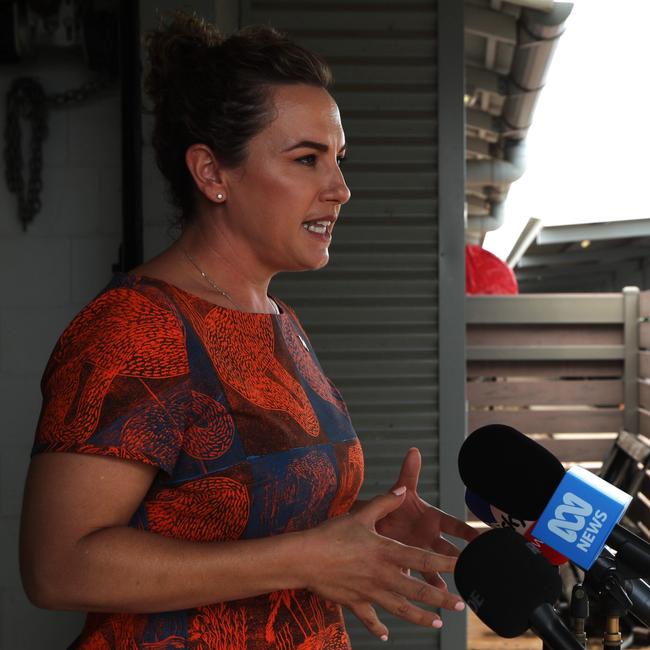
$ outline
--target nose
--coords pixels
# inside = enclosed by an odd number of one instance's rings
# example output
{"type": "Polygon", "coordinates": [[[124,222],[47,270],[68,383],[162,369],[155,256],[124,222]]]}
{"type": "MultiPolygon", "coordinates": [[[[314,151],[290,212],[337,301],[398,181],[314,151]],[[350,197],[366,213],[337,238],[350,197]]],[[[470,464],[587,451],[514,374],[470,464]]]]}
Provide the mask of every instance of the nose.
{"type": "Polygon", "coordinates": [[[327,188],[323,194],[323,200],[335,202],[342,205],[348,202],[351,196],[351,193],[346,183],[340,167],[336,165],[333,177],[331,178],[327,188]]]}

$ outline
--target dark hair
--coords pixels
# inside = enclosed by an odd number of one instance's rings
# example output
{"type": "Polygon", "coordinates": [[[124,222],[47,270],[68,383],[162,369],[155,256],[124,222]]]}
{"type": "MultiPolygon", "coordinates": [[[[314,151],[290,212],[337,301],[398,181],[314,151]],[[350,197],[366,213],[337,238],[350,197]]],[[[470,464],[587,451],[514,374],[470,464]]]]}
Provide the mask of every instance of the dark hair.
{"type": "Polygon", "coordinates": [[[328,88],[332,82],[331,71],[325,62],[316,54],[291,41],[286,35],[267,25],[250,25],[225,38],[216,27],[196,15],[178,10],[169,14],[168,23],[163,16],[159,28],[146,34],[144,42],[151,65],[144,82],[145,91],[153,101],[154,123],[152,141],[158,167],[167,181],[170,202],[180,210],[180,224],[189,222],[194,215],[196,186],[185,162],[185,153],[192,144],[203,143],[210,147],[221,163],[228,167],[238,167],[246,161],[248,141],[274,120],[271,103],[272,87],[287,84],[306,84],[328,88]]]}

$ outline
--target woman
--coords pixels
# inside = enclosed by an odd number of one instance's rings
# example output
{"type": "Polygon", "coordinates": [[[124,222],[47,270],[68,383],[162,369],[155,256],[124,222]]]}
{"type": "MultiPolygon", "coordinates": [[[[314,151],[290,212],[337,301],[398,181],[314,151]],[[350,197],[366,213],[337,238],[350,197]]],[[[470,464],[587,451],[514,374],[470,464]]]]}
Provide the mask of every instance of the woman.
{"type": "Polygon", "coordinates": [[[183,220],[178,240],[160,255],[127,274],[117,274],[107,288],[76,317],[58,341],[42,380],[44,400],[25,495],[21,539],[21,568],[27,594],[37,606],[91,612],[74,648],[349,648],[340,606],[347,606],[375,636],[387,640],[389,631],[376,615],[375,604],[417,625],[441,627],[440,617],[411,601],[460,611],[464,604],[447,590],[438,573],[452,571],[458,550],[439,535],[443,532],[471,540],[473,529],[423,502],[417,494],[420,452],[409,450],[394,490],[367,503],[355,502],[364,472],[361,450],[340,394],[324,376],[293,310],[267,293],[270,280],[278,272],[316,269],[326,265],[333,227],[350,194],[339,168],[347,150],[338,108],[327,91],[331,75],[322,60],[266,26],[247,28],[225,40],[205,22],[179,13],[147,38],[151,67],[145,86],[155,105],[154,146],[158,163],[183,220]],[[424,581],[409,574],[411,569],[422,572],[424,581]]]}

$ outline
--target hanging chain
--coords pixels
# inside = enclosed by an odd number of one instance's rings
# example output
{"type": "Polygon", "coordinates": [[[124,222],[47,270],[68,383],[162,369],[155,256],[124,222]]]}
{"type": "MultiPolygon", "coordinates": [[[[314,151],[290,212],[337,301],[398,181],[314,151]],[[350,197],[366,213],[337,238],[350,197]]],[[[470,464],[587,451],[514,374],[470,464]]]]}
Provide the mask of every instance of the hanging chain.
{"type": "Polygon", "coordinates": [[[7,94],[7,112],[5,130],[5,148],[4,152],[6,180],[10,192],[16,195],[18,202],[18,212],[24,231],[41,208],[40,194],[43,186],[42,177],[42,155],[43,143],[48,134],[47,118],[49,109],[55,109],[82,103],[106,89],[115,83],[115,77],[100,77],[86,82],[79,87],[50,95],[46,95],[42,86],[37,80],[29,77],[21,77],[13,81],[7,94]],[[29,145],[28,178],[26,183],[23,174],[23,164],[21,118],[31,123],[31,139],[29,145]]]}

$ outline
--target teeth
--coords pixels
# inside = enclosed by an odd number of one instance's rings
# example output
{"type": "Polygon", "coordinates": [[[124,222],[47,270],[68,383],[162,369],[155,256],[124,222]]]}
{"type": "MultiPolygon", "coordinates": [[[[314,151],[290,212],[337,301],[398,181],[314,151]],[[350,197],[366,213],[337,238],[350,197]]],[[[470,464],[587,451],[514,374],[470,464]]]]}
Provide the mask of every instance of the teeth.
{"type": "Polygon", "coordinates": [[[307,223],[303,224],[303,227],[309,231],[320,234],[325,234],[327,231],[328,222],[326,225],[317,225],[324,222],[318,222],[315,224],[311,223],[307,224],[307,223]]]}
{"type": "Polygon", "coordinates": [[[331,224],[331,220],[325,219],[323,220],[313,221],[304,223],[303,227],[309,231],[319,234],[326,234],[331,224]]]}

